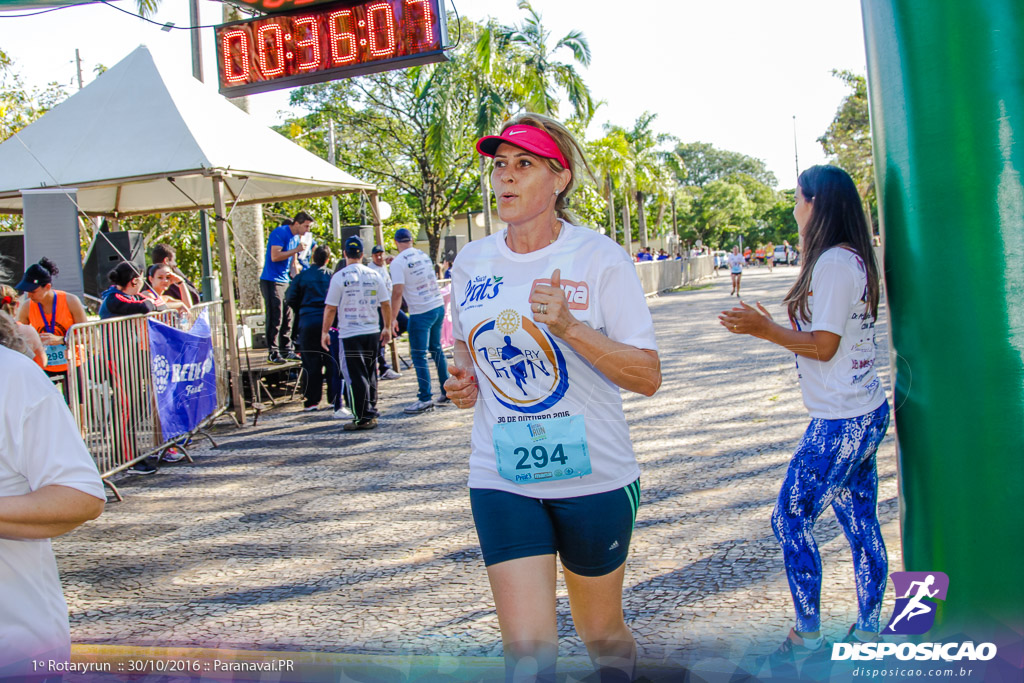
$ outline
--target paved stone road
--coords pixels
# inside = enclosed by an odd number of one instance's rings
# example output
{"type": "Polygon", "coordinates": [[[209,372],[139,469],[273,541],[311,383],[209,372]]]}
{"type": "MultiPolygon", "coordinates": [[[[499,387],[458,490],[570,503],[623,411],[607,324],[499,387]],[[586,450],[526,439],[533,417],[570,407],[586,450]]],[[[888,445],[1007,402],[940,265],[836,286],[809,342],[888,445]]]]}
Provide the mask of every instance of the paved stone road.
{"type": "MultiPolygon", "coordinates": [[[[376,654],[500,655],[499,633],[464,488],[471,413],[450,409],[408,418],[400,410],[414,395],[415,378],[410,370],[401,380],[382,383],[384,423],[375,431],[347,435],[327,413],[301,414],[296,403],[263,416],[256,428],[220,430],[218,449],[197,449],[195,463],[166,466],[156,476],[123,478],[124,503],[110,503],[103,517],[54,542],[71,613],[73,642],[376,654]]],[[[655,398],[627,395],[625,406],[642,472],[643,500],[626,575],[625,614],[646,660],[698,664],[711,658],[773,649],[784,637],[793,619],[789,592],[769,519],[786,464],[807,422],[796,381],[792,355],[761,341],[729,334],[716,322],[716,313],[732,303],[724,274],[708,288],[668,294],[651,301],[666,381],[655,398]]],[[[825,513],[816,533],[825,565],[823,623],[828,636],[840,636],[856,616],[849,550],[831,512],[825,513]]],[[[901,568],[893,429],[879,453],[881,515],[892,571],[901,568]]],[[[749,270],[744,277],[745,301],[762,300],[775,312],[797,269],[749,270]]],[[[584,654],[573,629],[563,588],[558,607],[563,656],[584,654]]],[[[888,386],[886,319],[878,327],[883,379],[888,386]]],[[[891,611],[891,592],[883,612],[891,611]]]]}

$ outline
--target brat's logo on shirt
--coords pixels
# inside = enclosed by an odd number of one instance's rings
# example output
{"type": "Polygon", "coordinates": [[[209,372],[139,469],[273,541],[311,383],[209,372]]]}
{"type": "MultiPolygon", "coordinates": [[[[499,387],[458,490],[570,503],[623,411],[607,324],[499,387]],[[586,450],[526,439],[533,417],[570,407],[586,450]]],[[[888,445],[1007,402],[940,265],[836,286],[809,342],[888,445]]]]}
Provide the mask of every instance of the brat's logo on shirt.
{"type": "Polygon", "coordinates": [[[477,276],[468,282],[463,295],[463,299],[459,305],[463,309],[467,304],[480,303],[497,297],[503,282],[503,277],[499,276],[477,276]]]}
{"type": "MultiPolygon", "coordinates": [[[[569,308],[573,310],[585,310],[589,307],[590,299],[590,292],[588,283],[584,282],[576,282],[569,280],[561,279],[561,286],[566,298],[569,308]]],[[[551,280],[548,278],[534,280],[531,290],[535,289],[539,285],[551,286],[551,280]]]]}
{"type": "Polygon", "coordinates": [[[532,320],[525,318],[513,309],[506,309],[495,318],[486,319],[475,326],[469,335],[469,347],[477,366],[481,368],[492,388],[496,398],[503,406],[521,413],[534,414],[543,412],[554,406],[565,394],[569,385],[564,354],[549,333],[540,329],[532,320]]]}

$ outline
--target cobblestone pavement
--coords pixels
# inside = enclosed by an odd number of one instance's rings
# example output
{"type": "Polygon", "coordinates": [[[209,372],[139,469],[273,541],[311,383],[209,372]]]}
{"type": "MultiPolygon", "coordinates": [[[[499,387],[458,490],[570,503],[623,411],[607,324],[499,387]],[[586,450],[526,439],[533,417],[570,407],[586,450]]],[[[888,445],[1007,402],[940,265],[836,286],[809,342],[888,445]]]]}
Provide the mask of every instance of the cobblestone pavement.
{"type": "MultiPolygon", "coordinates": [[[[110,503],[103,517],[54,542],[71,614],[72,642],[342,653],[495,656],[501,653],[498,625],[472,523],[465,484],[471,413],[449,408],[409,418],[400,409],[414,398],[415,374],[409,369],[401,380],[382,383],[383,426],[372,432],[344,433],[327,412],[299,413],[299,402],[264,415],[256,428],[218,430],[219,448],[197,448],[196,463],[166,466],[154,477],[122,477],[123,503],[110,503]]],[[[787,462],[808,420],[797,385],[792,355],[766,342],[726,333],[715,314],[733,303],[724,273],[705,288],[666,294],[651,301],[663,363],[664,384],[654,398],[626,395],[625,408],[642,471],[643,497],[625,580],[625,615],[646,660],[687,662],[775,649],[794,619],[787,583],[769,519],[787,462]]],[[[824,565],[823,618],[826,635],[839,637],[855,619],[855,591],[848,547],[831,512],[825,512],[816,531],[824,565]]],[[[901,567],[893,428],[879,451],[880,511],[892,571],[901,567]]],[[[779,317],[782,297],[796,276],[796,268],[779,267],[772,273],[757,267],[744,274],[744,300],[761,300],[779,317]]],[[[560,587],[558,610],[563,656],[585,653],[572,627],[564,588],[560,587]]],[[[888,386],[887,319],[879,322],[880,370],[888,386]]],[[[883,613],[891,612],[891,590],[883,613]]]]}

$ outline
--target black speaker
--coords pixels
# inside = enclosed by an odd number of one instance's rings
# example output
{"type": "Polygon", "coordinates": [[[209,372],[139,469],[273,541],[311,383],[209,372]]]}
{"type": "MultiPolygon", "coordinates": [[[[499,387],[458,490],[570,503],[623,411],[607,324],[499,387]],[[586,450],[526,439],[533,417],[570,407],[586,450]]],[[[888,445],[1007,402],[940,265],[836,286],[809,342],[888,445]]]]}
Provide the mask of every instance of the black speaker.
{"type": "Polygon", "coordinates": [[[20,281],[24,274],[25,267],[24,258],[24,232],[5,232],[0,234],[0,284],[5,284],[13,287],[20,281]]]}
{"type": "Polygon", "coordinates": [[[140,273],[144,273],[147,266],[147,254],[145,240],[141,231],[118,231],[114,232],[98,232],[91,245],[83,265],[84,287],[86,294],[97,298],[111,286],[107,274],[122,261],[126,260],[134,263],[140,273]]]}
{"type": "MultiPolygon", "coordinates": [[[[342,246],[346,240],[352,236],[356,236],[360,238],[363,243],[365,257],[369,258],[371,254],[371,250],[375,243],[374,227],[366,225],[357,225],[353,226],[341,226],[341,232],[342,246]]],[[[339,258],[344,257],[343,253],[339,258]]]]}
{"type": "Polygon", "coordinates": [[[442,260],[454,261],[457,254],[468,242],[467,236],[461,235],[449,235],[445,237],[444,246],[441,256],[442,260]]]}

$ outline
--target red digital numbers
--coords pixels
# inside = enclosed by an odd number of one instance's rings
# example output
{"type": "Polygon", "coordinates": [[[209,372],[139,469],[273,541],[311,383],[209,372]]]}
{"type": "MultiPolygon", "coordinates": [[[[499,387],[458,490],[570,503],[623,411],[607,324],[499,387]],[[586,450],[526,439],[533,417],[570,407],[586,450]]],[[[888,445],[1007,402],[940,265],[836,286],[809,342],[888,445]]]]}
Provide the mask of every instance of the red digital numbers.
{"type": "Polygon", "coordinates": [[[269,15],[216,28],[221,93],[228,95],[252,93],[443,60],[445,29],[441,0],[370,0],[362,3],[341,2],[308,11],[269,15]]]}

